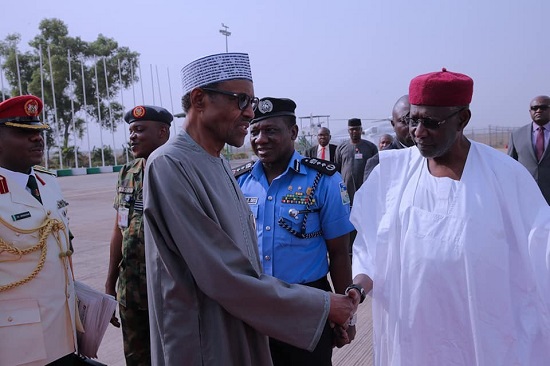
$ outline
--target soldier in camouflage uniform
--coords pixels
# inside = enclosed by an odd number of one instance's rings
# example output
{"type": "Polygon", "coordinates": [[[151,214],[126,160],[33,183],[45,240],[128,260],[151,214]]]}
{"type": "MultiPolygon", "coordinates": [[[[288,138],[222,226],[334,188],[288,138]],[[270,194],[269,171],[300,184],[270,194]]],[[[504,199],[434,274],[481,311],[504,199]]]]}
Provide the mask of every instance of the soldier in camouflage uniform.
{"type": "MultiPolygon", "coordinates": [[[[169,137],[169,131],[173,116],[164,108],[152,106],[137,106],[125,114],[124,119],[129,124],[130,138],[130,144],[135,160],[126,164],[120,171],[118,181],[114,207],[117,211],[114,229],[111,240],[109,270],[105,288],[106,293],[117,297],[122,325],[125,357],[127,365],[150,365],[149,319],[148,321],[144,237],[142,220],[143,214],[143,177],[147,158],[155,149],[165,143],[169,137]]],[[[116,326],[121,326],[114,317],[112,323],[116,326]]]]}

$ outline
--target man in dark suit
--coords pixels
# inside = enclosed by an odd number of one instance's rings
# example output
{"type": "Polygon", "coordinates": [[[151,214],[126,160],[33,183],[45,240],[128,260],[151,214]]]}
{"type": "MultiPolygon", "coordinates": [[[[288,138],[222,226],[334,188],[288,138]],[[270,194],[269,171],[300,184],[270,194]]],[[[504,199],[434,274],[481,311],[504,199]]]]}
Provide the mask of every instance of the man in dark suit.
{"type": "Polygon", "coordinates": [[[334,158],[336,150],[336,145],[330,144],[331,136],[330,131],[327,127],[322,127],[319,131],[317,137],[318,141],[318,145],[314,146],[310,148],[305,151],[305,156],[312,158],[318,158],[329,161],[334,162],[334,158]]]}
{"type": "MultiPolygon", "coordinates": [[[[393,108],[391,123],[396,135],[391,144],[385,148],[385,150],[406,148],[414,145],[414,143],[409,132],[409,129],[405,119],[410,110],[409,95],[405,95],[398,99],[393,108]]],[[[371,172],[379,163],[379,155],[377,154],[367,161],[364,173],[364,180],[365,182],[371,172]]]]}
{"type": "Polygon", "coordinates": [[[540,188],[545,199],[550,205],[550,154],[548,151],[548,145],[550,137],[550,96],[536,96],[530,103],[530,114],[533,121],[511,133],[508,150],[509,155],[524,165],[532,175],[540,188]]]}

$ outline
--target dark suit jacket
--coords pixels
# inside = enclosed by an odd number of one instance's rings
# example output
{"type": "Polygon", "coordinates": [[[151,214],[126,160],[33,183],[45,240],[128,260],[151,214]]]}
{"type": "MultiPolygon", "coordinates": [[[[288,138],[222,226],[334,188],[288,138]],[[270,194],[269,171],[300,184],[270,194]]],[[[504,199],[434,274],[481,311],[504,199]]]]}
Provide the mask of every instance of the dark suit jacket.
{"type": "Polygon", "coordinates": [[[550,147],[546,148],[540,161],[537,161],[532,141],[532,122],[511,133],[508,150],[508,154],[525,166],[537,182],[546,201],[550,204],[550,147]]]}
{"type": "MultiPolygon", "coordinates": [[[[315,145],[305,151],[305,155],[306,157],[315,158],[317,157],[317,153],[318,145],[315,145]]],[[[336,153],[336,145],[332,144],[329,143],[329,149],[330,157],[329,161],[334,162],[334,158],[336,153]]]]}

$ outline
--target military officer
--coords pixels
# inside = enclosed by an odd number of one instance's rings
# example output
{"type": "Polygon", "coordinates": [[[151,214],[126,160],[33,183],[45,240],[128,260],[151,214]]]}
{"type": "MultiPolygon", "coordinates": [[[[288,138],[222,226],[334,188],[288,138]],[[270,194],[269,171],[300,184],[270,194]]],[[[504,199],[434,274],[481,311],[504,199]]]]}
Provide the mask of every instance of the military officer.
{"type": "MultiPolygon", "coordinates": [[[[119,302],[119,311],[122,323],[124,350],[127,365],[151,365],[147,302],[144,237],[142,220],[143,214],[143,176],[145,168],[146,160],[155,149],[168,141],[170,134],[170,125],[173,119],[172,114],[162,107],[150,106],[136,106],[125,114],[124,119],[129,124],[130,138],[130,146],[135,159],[123,166],[119,174],[114,207],[117,211],[114,228],[111,241],[109,269],[105,289],[106,293],[116,296],[119,302]],[[117,280],[119,287],[115,291],[117,280]]],[[[117,326],[117,321],[113,318],[112,323],[117,326]]]]}
{"type": "Polygon", "coordinates": [[[76,342],[75,312],[76,300],[70,259],[71,255],[66,202],[54,175],[46,170],[36,167],[42,160],[44,149],[42,131],[49,127],[38,119],[44,104],[38,97],[25,95],[8,99],[0,104],[0,340],[0,365],[23,365],[27,366],[60,365],[72,365],[76,342]]]}
{"type": "MultiPolygon", "coordinates": [[[[236,169],[236,178],[256,219],[259,250],[264,272],[290,283],[301,284],[332,291],[326,275],[329,271],[336,292],[343,294],[351,278],[351,263],[348,255],[349,233],[354,229],[349,220],[350,208],[346,187],[334,163],[314,158],[303,158],[295,149],[294,144],[298,134],[295,113],[296,105],[293,100],[267,97],[260,100],[250,127],[251,145],[260,161],[236,169]]],[[[333,341],[331,328],[328,323],[314,352],[303,350],[270,338],[271,353],[274,365],[331,365],[333,341]]]]}

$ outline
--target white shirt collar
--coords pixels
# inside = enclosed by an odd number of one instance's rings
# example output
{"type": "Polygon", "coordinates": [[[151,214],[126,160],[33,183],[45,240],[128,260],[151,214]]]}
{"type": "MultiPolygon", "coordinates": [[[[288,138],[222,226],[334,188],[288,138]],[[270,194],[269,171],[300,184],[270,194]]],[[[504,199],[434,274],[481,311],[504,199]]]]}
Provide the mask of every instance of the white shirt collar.
{"type": "MultiPolygon", "coordinates": [[[[534,122],[532,122],[532,131],[538,131],[539,125],[534,122]]],[[[542,126],[545,130],[550,132],[550,122],[548,122],[542,126]]]]}
{"type": "Polygon", "coordinates": [[[30,175],[36,176],[33,168],[31,166],[31,170],[30,174],[28,174],[12,171],[2,167],[0,167],[0,175],[1,175],[5,176],[10,178],[9,179],[14,181],[19,185],[25,189],[26,189],[27,183],[30,175]]]}

